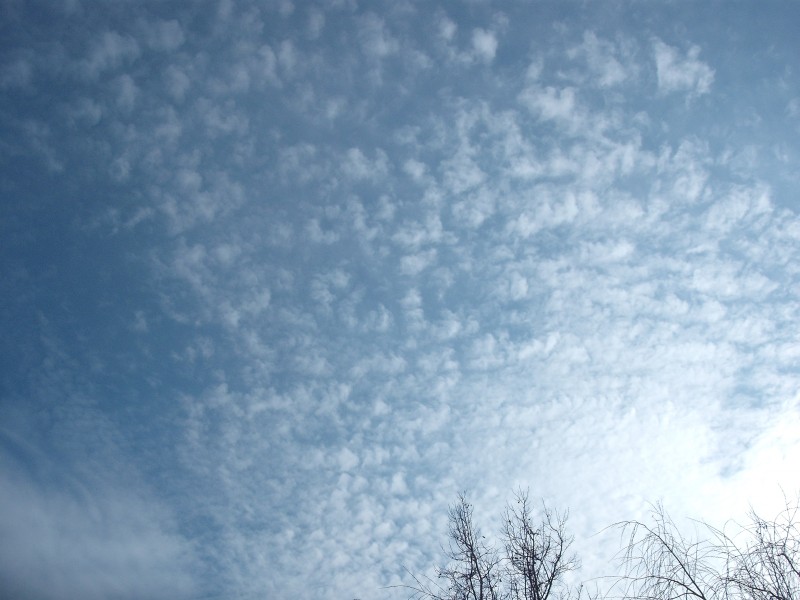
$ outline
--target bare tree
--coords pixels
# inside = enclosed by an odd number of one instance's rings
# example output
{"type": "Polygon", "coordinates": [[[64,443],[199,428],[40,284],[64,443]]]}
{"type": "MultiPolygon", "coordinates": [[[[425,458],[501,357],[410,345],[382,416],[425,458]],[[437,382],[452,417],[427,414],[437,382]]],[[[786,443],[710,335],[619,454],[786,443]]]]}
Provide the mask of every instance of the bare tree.
{"type": "Polygon", "coordinates": [[[502,582],[501,561],[495,549],[487,543],[486,539],[475,525],[473,519],[473,508],[463,493],[458,496],[457,502],[449,509],[448,545],[444,551],[449,563],[436,569],[437,577],[443,584],[429,578],[424,579],[412,574],[414,585],[400,586],[412,590],[412,599],[445,600],[503,600],[507,597],[501,591],[502,582]]]}
{"type": "Polygon", "coordinates": [[[773,520],[765,520],[753,511],[749,514],[750,522],[744,529],[746,540],[744,544],[737,545],[730,536],[719,536],[725,541],[729,558],[725,578],[725,585],[738,596],[748,600],[800,600],[800,507],[797,501],[793,503],[786,502],[784,510],[773,520]]]}
{"type": "Polygon", "coordinates": [[[447,581],[448,598],[462,600],[499,600],[501,583],[500,560],[496,551],[485,542],[485,538],[475,526],[472,518],[473,508],[468,502],[465,495],[461,493],[457,503],[449,510],[449,546],[447,553],[450,565],[438,569],[438,576],[447,581]]]}
{"type": "Polygon", "coordinates": [[[654,507],[651,523],[628,521],[617,524],[627,541],[622,554],[623,573],[617,577],[610,596],[618,595],[627,600],[800,600],[800,529],[798,503],[786,502],[784,510],[773,520],[764,519],[751,510],[747,524],[729,523],[723,530],[698,522],[699,539],[685,537],[660,504],[654,507]]]}
{"type": "Polygon", "coordinates": [[[498,551],[480,532],[473,522],[473,508],[464,494],[459,495],[458,500],[449,510],[449,545],[445,548],[448,564],[437,569],[437,577],[442,583],[413,576],[416,585],[406,586],[413,591],[412,598],[432,600],[553,600],[562,599],[570,595],[563,575],[579,566],[577,558],[568,552],[573,538],[566,533],[567,514],[554,512],[544,505],[541,522],[537,522],[530,507],[527,494],[519,491],[514,503],[507,506],[504,514],[502,531],[503,551],[498,551]]]}
{"type": "Polygon", "coordinates": [[[576,555],[569,552],[574,538],[566,533],[567,512],[559,513],[542,504],[541,521],[536,522],[531,510],[527,493],[520,490],[516,493],[515,501],[506,508],[503,520],[503,536],[505,544],[506,569],[509,595],[513,600],[536,600],[561,599],[569,596],[570,592],[564,580],[566,573],[578,569],[580,565],[576,555]]]}
{"type": "MultiPolygon", "coordinates": [[[[744,525],[731,521],[721,529],[695,521],[694,537],[685,535],[660,504],[655,506],[648,522],[633,520],[615,524],[622,536],[621,574],[610,577],[613,585],[604,593],[589,594],[590,600],[599,598],[629,600],[800,600],[800,501],[800,497],[792,501],[785,500],[784,509],[773,519],[766,519],[751,510],[744,525]]],[[[573,539],[566,530],[568,514],[553,511],[543,504],[540,512],[532,510],[527,493],[519,491],[504,511],[499,550],[480,533],[473,521],[473,508],[462,493],[449,512],[449,543],[444,550],[448,560],[446,566],[437,569],[437,579],[423,579],[413,576],[415,585],[402,587],[412,590],[414,600],[579,600],[586,590],[571,588],[566,581],[566,574],[579,568],[579,562],[570,549],[573,539]]]]}
{"type": "Polygon", "coordinates": [[[724,563],[724,550],[707,540],[698,542],[685,537],[660,504],[653,509],[652,522],[628,521],[617,524],[628,541],[622,555],[623,574],[617,577],[614,589],[626,600],[685,600],[693,598],[697,600],[716,600],[725,595],[719,571],[724,563]]]}

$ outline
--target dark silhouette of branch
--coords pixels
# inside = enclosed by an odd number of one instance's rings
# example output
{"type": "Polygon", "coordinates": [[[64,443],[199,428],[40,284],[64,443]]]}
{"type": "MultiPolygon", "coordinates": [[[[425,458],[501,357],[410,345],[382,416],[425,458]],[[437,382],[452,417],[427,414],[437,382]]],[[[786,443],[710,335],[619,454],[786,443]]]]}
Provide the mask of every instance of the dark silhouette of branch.
{"type": "Polygon", "coordinates": [[[457,501],[449,510],[448,546],[444,550],[449,563],[437,569],[437,576],[442,583],[423,581],[412,575],[415,584],[406,587],[413,592],[411,598],[434,600],[553,600],[566,598],[571,595],[564,581],[564,574],[579,567],[577,558],[568,552],[573,538],[566,533],[567,513],[559,514],[543,505],[541,522],[536,521],[530,507],[527,493],[520,491],[506,508],[501,536],[503,543],[502,552],[491,545],[475,526],[473,519],[473,508],[464,494],[460,494],[457,501]]]}
{"type": "Polygon", "coordinates": [[[548,600],[557,589],[556,598],[562,598],[570,594],[564,583],[564,576],[567,572],[578,569],[580,565],[575,554],[568,554],[573,538],[566,533],[566,523],[569,513],[558,514],[543,504],[541,522],[535,522],[530,506],[527,493],[519,490],[514,500],[506,509],[503,519],[503,536],[505,544],[506,569],[511,599],[516,600],[548,600]]]}
{"type": "Polygon", "coordinates": [[[732,523],[721,530],[704,523],[698,523],[700,531],[709,534],[698,541],[683,536],[661,505],[654,506],[651,523],[627,521],[616,524],[627,540],[621,559],[624,574],[617,576],[612,593],[628,600],[800,600],[800,542],[799,503],[786,501],[784,510],[773,520],[766,520],[751,510],[748,523],[744,526],[732,523]]]}

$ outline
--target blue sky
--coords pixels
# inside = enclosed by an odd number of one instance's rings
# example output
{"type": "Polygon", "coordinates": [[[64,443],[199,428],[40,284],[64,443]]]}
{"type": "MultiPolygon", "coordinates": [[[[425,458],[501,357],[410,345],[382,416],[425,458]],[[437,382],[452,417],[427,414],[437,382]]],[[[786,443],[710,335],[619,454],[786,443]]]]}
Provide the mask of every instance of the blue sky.
{"type": "Polygon", "coordinates": [[[516,487],[569,512],[585,579],[607,573],[619,540],[601,530],[618,519],[641,518],[658,499],[674,514],[721,522],[754,506],[767,512],[800,487],[800,278],[800,93],[797,2],[265,2],[3,2],[0,20],[0,298],[0,587],[19,598],[403,598],[404,567],[423,574],[440,558],[448,505],[466,489],[487,531],[516,487]]]}

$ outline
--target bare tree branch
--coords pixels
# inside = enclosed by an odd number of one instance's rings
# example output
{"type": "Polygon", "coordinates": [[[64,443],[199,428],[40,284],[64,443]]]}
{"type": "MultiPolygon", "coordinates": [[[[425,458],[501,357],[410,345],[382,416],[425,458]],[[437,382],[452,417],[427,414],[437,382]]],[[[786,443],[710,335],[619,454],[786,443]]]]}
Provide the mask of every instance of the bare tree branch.
{"type": "MultiPolygon", "coordinates": [[[[722,530],[696,521],[695,538],[685,536],[660,504],[654,505],[650,521],[624,521],[612,526],[619,529],[623,547],[619,556],[623,573],[611,578],[614,584],[604,593],[587,594],[590,600],[618,598],[622,600],[800,600],[800,501],[800,497],[793,501],[785,500],[784,510],[773,520],[766,519],[751,510],[746,525],[729,522],[722,530]]],[[[449,511],[449,544],[444,550],[449,563],[437,570],[438,581],[412,576],[415,585],[404,586],[412,591],[414,600],[579,600],[586,593],[583,588],[570,588],[565,576],[581,566],[570,549],[573,539],[566,530],[568,514],[555,512],[543,504],[539,512],[534,512],[526,492],[518,491],[503,513],[499,551],[480,534],[473,521],[473,510],[463,493],[449,511]]]]}
{"type": "Polygon", "coordinates": [[[661,505],[654,506],[651,525],[634,520],[616,524],[627,541],[621,559],[624,573],[616,578],[612,591],[627,600],[800,600],[800,531],[798,502],[786,502],[784,511],[773,520],[766,520],[751,510],[747,526],[736,525],[734,534],[700,522],[699,527],[709,535],[696,541],[683,536],[661,505]]]}
{"type": "Polygon", "coordinates": [[[535,524],[528,498],[528,494],[520,490],[516,494],[514,501],[506,509],[503,519],[503,535],[505,546],[507,580],[511,597],[515,600],[548,600],[556,590],[555,598],[569,597],[569,592],[564,582],[564,574],[580,567],[576,556],[569,553],[573,538],[566,533],[566,523],[569,513],[558,514],[542,504],[542,521],[535,524]]]}
{"type": "Polygon", "coordinates": [[[506,507],[502,533],[503,551],[499,552],[486,539],[474,525],[472,507],[464,494],[459,495],[458,500],[449,510],[449,544],[445,551],[448,561],[447,565],[437,569],[437,575],[444,583],[433,585],[414,577],[415,585],[407,586],[414,594],[412,598],[435,600],[553,600],[566,598],[571,595],[563,577],[566,573],[579,567],[577,558],[568,552],[573,538],[566,533],[567,514],[556,513],[543,505],[541,522],[535,521],[526,493],[519,491],[514,502],[506,507]]]}

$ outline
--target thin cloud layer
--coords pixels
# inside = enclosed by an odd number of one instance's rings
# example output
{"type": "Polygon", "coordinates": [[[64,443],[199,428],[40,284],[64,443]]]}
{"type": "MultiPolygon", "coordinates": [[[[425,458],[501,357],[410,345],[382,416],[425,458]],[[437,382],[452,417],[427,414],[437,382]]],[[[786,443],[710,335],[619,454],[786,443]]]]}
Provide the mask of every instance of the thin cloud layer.
{"type": "Polygon", "coordinates": [[[609,572],[617,540],[597,533],[616,520],[641,517],[657,499],[678,515],[718,520],[739,515],[751,504],[771,510],[783,490],[800,489],[796,466],[800,449],[797,317],[800,232],[795,195],[798,119],[793,37],[776,25],[788,19],[776,9],[742,30],[733,46],[726,37],[747,7],[726,5],[707,20],[695,6],[666,7],[479,4],[443,8],[407,3],[384,5],[220,2],[180,8],[149,4],[110,6],[102,13],[76,2],[59,14],[27,5],[8,9],[0,65],[4,240],[0,495],[0,587],[24,598],[404,597],[405,570],[432,572],[446,528],[447,504],[466,489],[487,532],[512,489],[521,486],[570,513],[586,579],[609,572]],[[758,50],[767,31],[774,33],[768,55],[758,50]]]}

